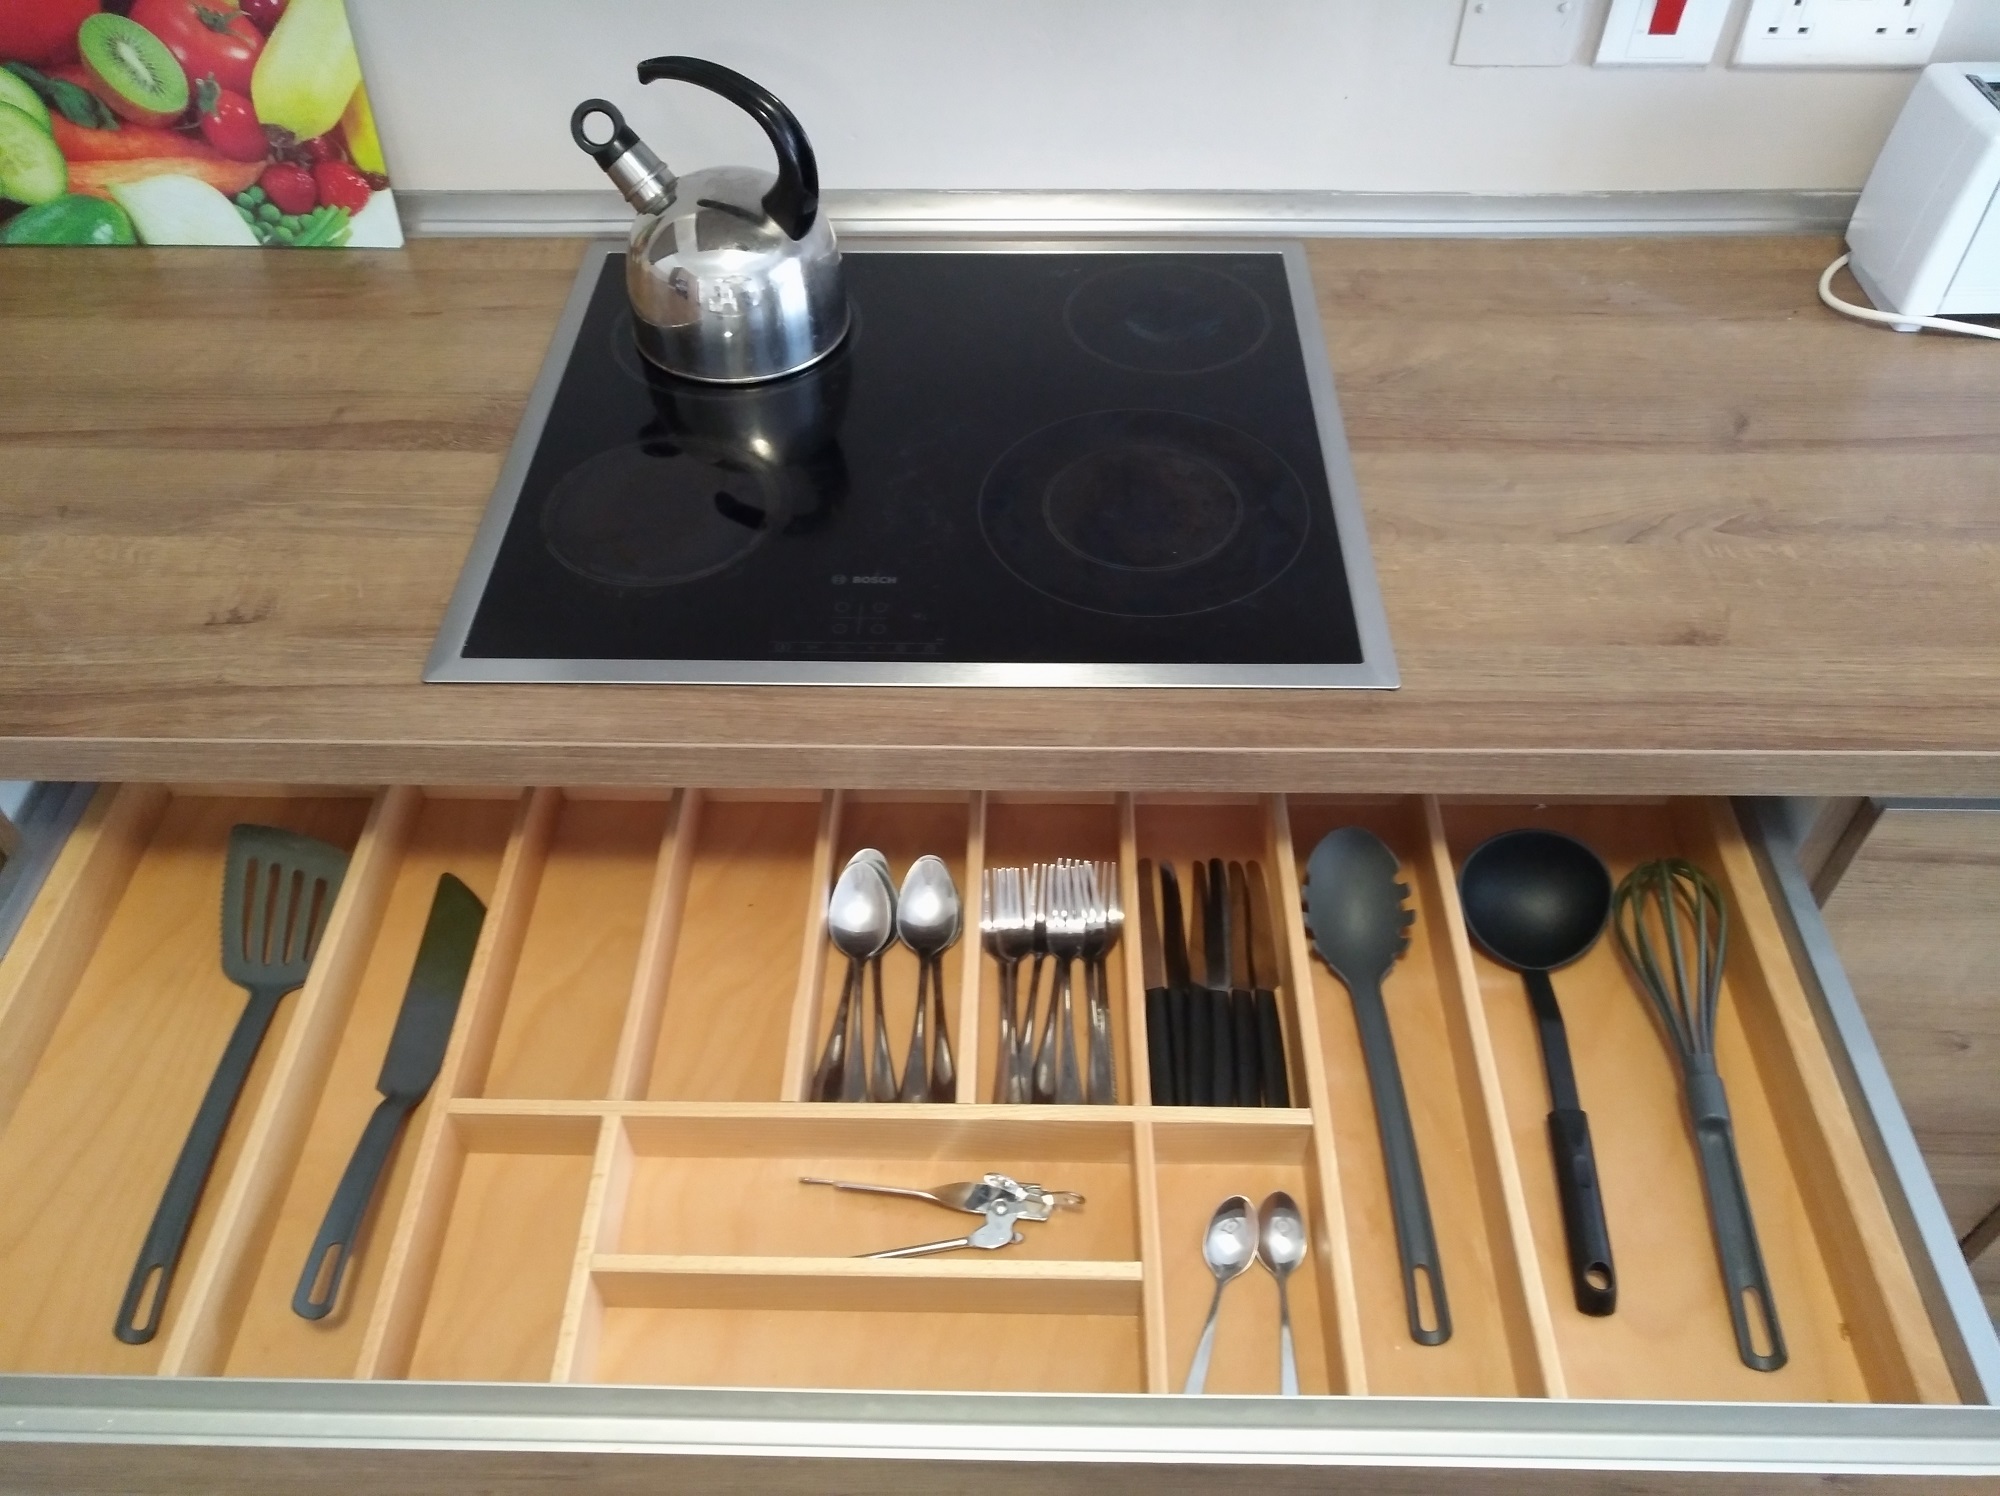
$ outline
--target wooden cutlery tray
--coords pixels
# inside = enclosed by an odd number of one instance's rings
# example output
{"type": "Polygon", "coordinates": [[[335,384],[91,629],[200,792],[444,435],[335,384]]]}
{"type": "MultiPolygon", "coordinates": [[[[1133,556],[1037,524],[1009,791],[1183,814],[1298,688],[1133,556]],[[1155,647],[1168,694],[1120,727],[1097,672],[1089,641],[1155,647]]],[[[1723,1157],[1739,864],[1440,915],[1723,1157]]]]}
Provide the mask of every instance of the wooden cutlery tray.
{"type": "MultiPolygon", "coordinates": [[[[100,791],[0,968],[0,1371],[1158,1393],[1179,1388],[1212,1291],[1198,1241],[1223,1196],[1289,1190],[1309,1214],[1314,1250],[1292,1287],[1302,1386],[1307,1393],[1798,1401],[1956,1401],[1944,1357],[1753,857],[1726,803],[1703,801],[1546,805],[1402,799],[687,791],[670,794],[118,786],[100,791]],[[1622,1291],[1616,1315],[1586,1319],[1571,1304],[1535,1033],[1520,982],[1469,945],[1455,890],[1455,867],[1490,832],[1533,823],[1579,834],[1619,873],[1649,856],[1687,854],[1722,881],[1734,919],[1718,1051],[1791,1360],[1771,1375],[1737,1362],[1673,1062],[1609,938],[1556,980],[1593,1129],[1622,1291]],[[982,867],[1068,856],[1117,860],[1129,922],[1111,963],[1120,1107],[990,1106],[996,972],[971,935],[945,962],[960,1105],[825,1105],[800,1101],[842,979],[823,937],[824,898],[836,870],[863,845],[880,846],[897,870],[934,851],[970,891],[982,867]],[[1280,918],[1281,993],[1296,1109],[1227,1111],[1149,1105],[1137,929],[1136,860],[1259,859],[1280,918]],[[275,823],[349,846],[354,858],[309,982],[285,1003],[235,1116],[155,1341],[121,1345],[110,1328],[137,1246],[241,1000],[216,961],[225,838],[236,821],[275,823]],[[1456,1324],[1446,1345],[1420,1347],[1407,1334],[1374,1116],[1345,988],[1310,953],[1299,911],[1299,867],[1320,835],[1345,823],[1369,826],[1399,854],[1418,921],[1386,988],[1456,1324]],[[442,1075],[397,1149],[335,1314],[315,1324],[293,1316],[290,1291],[362,1123],[439,873],[462,877],[490,907],[442,1075]],[[963,1218],[914,1203],[802,1186],[802,1174],[925,1186],[993,1169],[1088,1197],[1003,1250],[884,1262],[852,1254],[958,1234],[963,1218]]],[[[1209,1391],[1276,1391],[1276,1287],[1255,1270],[1227,1293],[1209,1391]]],[[[886,961],[893,1033],[907,1034],[916,963],[899,948],[886,961]]]]}

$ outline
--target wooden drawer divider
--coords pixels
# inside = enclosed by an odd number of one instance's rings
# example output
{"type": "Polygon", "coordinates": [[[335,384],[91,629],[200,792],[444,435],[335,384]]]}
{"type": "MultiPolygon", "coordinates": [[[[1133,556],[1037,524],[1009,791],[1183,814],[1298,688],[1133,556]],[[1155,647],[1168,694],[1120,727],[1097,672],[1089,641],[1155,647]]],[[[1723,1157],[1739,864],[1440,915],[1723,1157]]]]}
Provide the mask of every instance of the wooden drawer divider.
{"type": "MultiPolygon", "coordinates": [[[[542,1328],[507,1348],[510,1373],[572,1383],[659,1377],[658,1327],[702,1323],[712,1346],[725,1311],[771,1342],[771,1314],[885,1315],[886,1333],[974,1334],[951,1317],[973,1315],[1014,1352],[1047,1342],[1040,1316],[1090,1324],[1082,1388],[1175,1392],[1209,1288],[1191,1229],[1215,1194],[1266,1179],[1301,1193],[1314,1231],[1310,1281],[1293,1307],[1313,1386],[1351,1395],[1450,1392],[1553,1398],[1606,1395],[1607,1340],[1572,1311],[1538,1134],[1544,1103],[1514,988],[1473,948],[1457,898],[1455,862],[1491,821],[1576,816],[1689,849],[1721,876],[1738,926],[1727,980],[1755,1064],[1731,1073],[1755,1126],[1775,1127],[1803,1208],[1773,1198],[1773,1221],[1805,1221],[1830,1287],[1780,1296],[1804,1322],[1834,1301],[1871,1400],[1951,1401],[1950,1376],[1749,846],[1722,802],[1568,810],[1409,798],[731,791],[686,787],[622,828],[591,793],[532,788],[486,816],[490,911],[434,1095],[407,1136],[408,1184],[378,1224],[381,1279],[360,1314],[355,1377],[430,1375],[479,1355],[480,1279],[465,1277],[466,1232],[491,1229],[486,1216],[452,1224],[468,1189],[474,1211],[531,1210],[545,1272],[542,1328]],[[1155,1107],[1151,1096],[1137,914],[1140,858],[1184,860],[1209,845],[1269,870],[1296,1099],[1285,1112],[1155,1107]],[[957,1104],[831,1108],[804,1100],[837,981],[825,936],[825,897],[851,841],[873,826],[897,861],[933,849],[955,861],[968,915],[951,973],[957,1104]],[[1395,1251],[1345,992],[1315,960],[1299,914],[1301,857],[1322,829],[1351,821],[1376,827],[1396,848],[1422,918],[1389,997],[1446,1258],[1459,1343],[1441,1354],[1410,1346],[1382,1288],[1395,1251]],[[1114,855],[1128,924],[1113,962],[1122,1103],[1117,1108],[1008,1108],[987,1103],[994,973],[978,939],[979,885],[989,858],[1114,855]],[[1012,1253],[888,1261],[843,1256],[848,1241],[951,1228],[921,1213],[797,1218],[784,1181],[826,1159],[925,1184],[929,1167],[1000,1166],[1092,1181],[1093,1210],[1012,1253]],[[543,934],[524,1017],[508,1020],[539,898],[567,877],[554,906],[582,919],[601,888],[622,899],[615,943],[578,953],[575,978],[543,934]],[[526,1045],[561,1042],[568,1001],[592,1029],[572,1095],[526,1045]],[[724,961],[737,932],[684,925],[699,877],[708,921],[741,906],[751,986],[724,961]],[[799,919],[796,973],[753,942],[799,919]],[[599,826],[624,839],[604,863],[577,841],[599,826]],[[727,1045],[739,1012],[755,1055],[727,1045]],[[604,975],[630,961],[629,983],[608,993],[604,975]],[[761,989],[783,970],[782,1009],[761,989]]],[[[295,1002],[233,1162],[213,1184],[206,1232],[183,1275],[157,1372],[223,1375],[262,1252],[322,1094],[387,910],[414,899],[413,829],[444,792],[399,787],[374,796],[313,976],[295,1002]]],[[[0,1137],[176,792],[127,786],[97,796],[0,973],[0,1137]]],[[[1585,1103],[1630,1120],[1663,1118],[1663,1053],[1643,1053],[1631,1010],[1614,1014],[1623,1049],[1596,1054],[1585,1103]],[[1653,1099],[1627,1103],[1618,1065],[1653,1099]]],[[[1706,1267],[1706,1235],[1675,1216],[1681,1288],[1693,1294],[1706,1267]]],[[[1579,978],[1574,1030],[1607,1032],[1587,1001],[1619,984],[1601,966],[1579,978]]],[[[834,1376],[870,1377],[880,1353],[860,1342],[834,1376]]],[[[1801,1323],[1801,1344],[1829,1344],[1825,1323],[1801,1323]]],[[[1257,1316],[1240,1291],[1226,1316],[1257,1316]]]]}

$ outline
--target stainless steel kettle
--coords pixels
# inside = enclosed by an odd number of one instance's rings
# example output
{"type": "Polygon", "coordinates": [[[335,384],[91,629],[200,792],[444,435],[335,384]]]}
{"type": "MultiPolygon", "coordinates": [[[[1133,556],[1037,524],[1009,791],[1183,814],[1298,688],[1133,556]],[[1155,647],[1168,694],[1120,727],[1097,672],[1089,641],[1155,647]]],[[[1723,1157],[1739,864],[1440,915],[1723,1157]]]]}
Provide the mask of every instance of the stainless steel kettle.
{"type": "Polygon", "coordinates": [[[597,161],[640,215],[633,228],[626,273],[639,348],[650,361],[676,376],[717,383],[746,383],[780,377],[808,367],[831,353],[848,331],[850,313],[835,236],[819,206],[816,157],[796,117],[766,89],[739,73],[703,59],[676,56],[650,59],[637,68],[641,83],[672,79],[693,83],[734,102],[759,121],[777,154],[777,174],[741,167],[710,168],[678,177],[638,137],[612,103],[589,99],[575,109],[570,126],[576,143],[597,161]],[[601,114],[611,122],[610,138],[598,142],[586,131],[586,123],[601,114]]]}

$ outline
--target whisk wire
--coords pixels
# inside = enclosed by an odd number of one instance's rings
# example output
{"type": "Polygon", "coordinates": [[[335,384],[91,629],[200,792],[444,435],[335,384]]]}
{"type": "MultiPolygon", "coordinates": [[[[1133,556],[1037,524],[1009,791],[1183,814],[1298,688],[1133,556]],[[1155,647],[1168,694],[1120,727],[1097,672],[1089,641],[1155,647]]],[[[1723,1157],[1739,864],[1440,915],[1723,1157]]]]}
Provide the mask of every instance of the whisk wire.
{"type": "Polygon", "coordinates": [[[1700,867],[1681,858],[1647,865],[1620,887],[1614,901],[1614,921],[1619,942],[1684,1063],[1713,1058],[1716,1016],[1727,941],[1727,912],[1716,884],[1700,867]]]}

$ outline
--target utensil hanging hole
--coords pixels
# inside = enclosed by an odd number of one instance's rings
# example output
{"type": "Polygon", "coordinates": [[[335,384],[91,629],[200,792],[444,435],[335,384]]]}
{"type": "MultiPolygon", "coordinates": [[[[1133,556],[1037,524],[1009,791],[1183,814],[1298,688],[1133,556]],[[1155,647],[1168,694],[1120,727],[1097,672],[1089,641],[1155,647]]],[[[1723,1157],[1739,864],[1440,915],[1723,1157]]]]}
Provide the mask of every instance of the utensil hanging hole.
{"type": "Polygon", "coordinates": [[[157,1326],[159,1317],[163,1309],[166,1283],[166,1270],[163,1264],[155,1264],[148,1269],[135,1303],[133,1322],[135,1326],[149,1331],[157,1326]]]}
{"type": "Polygon", "coordinates": [[[1754,1354],[1760,1357],[1770,1357],[1776,1353],[1777,1344],[1763,1298],[1756,1288],[1746,1286],[1740,1293],[1749,1341],[1754,1354]]]}
{"type": "Polygon", "coordinates": [[[284,905],[284,924],[280,960],[287,963],[302,959],[306,933],[301,917],[304,911],[304,875],[302,870],[293,870],[284,905]]]}
{"type": "Polygon", "coordinates": [[[1429,1267],[1418,1265],[1411,1269],[1413,1295],[1418,1326],[1425,1334],[1435,1334],[1440,1327],[1441,1319],[1437,1308],[1434,1282],[1429,1267]]]}
{"type": "Polygon", "coordinates": [[[276,863],[268,866],[268,879],[264,880],[261,928],[252,934],[257,946],[252,957],[262,963],[269,963],[273,954],[273,935],[278,922],[277,907],[283,870],[276,863]]]}
{"type": "Polygon", "coordinates": [[[340,1243],[330,1243],[323,1250],[315,1265],[308,1302],[318,1305],[329,1303],[333,1290],[335,1277],[344,1244],[340,1243]]]}
{"type": "Polygon", "coordinates": [[[1596,1263],[1589,1266],[1584,1273],[1584,1280],[1590,1287],[1601,1292],[1610,1290],[1612,1283],[1612,1276],[1607,1264],[1596,1263]]]}
{"type": "Polygon", "coordinates": [[[239,957],[250,960],[252,935],[256,919],[256,896],[262,873],[262,863],[253,857],[247,865],[242,887],[243,905],[238,914],[235,932],[235,943],[239,957]]]}

